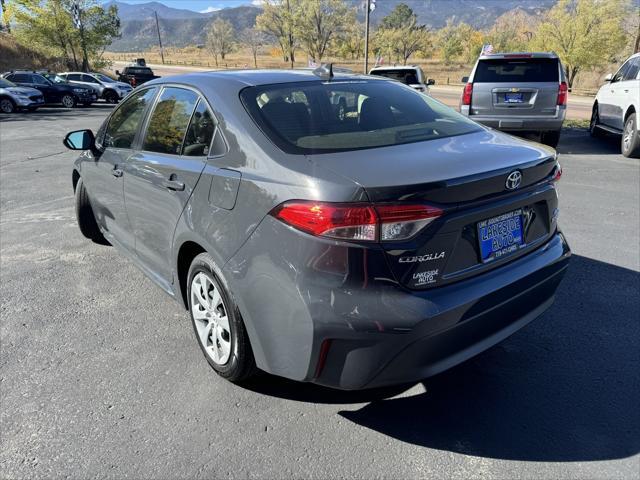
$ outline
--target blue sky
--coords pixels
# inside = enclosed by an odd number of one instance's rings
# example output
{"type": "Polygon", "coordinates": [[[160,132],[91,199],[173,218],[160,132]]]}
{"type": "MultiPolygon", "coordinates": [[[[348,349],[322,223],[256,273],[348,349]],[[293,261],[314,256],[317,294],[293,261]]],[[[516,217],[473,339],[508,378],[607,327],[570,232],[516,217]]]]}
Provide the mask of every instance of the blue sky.
{"type": "MultiPolygon", "coordinates": [[[[242,5],[248,5],[252,4],[253,0],[156,0],[170,7],[185,9],[196,11],[215,10],[225,8],[236,7],[242,5]]],[[[134,4],[145,3],[151,0],[120,0],[124,3],[134,4]]],[[[254,3],[260,3],[258,0],[254,3]]]]}

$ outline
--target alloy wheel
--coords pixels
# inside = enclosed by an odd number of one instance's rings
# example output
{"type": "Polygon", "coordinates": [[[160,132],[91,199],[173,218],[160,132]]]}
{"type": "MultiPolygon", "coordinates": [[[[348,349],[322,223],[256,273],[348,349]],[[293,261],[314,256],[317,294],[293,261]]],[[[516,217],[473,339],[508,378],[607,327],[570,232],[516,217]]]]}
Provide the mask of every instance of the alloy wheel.
{"type": "Polygon", "coordinates": [[[64,107],[69,108],[73,108],[74,104],[74,100],[72,96],[68,95],[66,95],[62,97],[61,101],[64,107]]]}
{"type": "Polygon", "coordinates": [[[191,284],[191,309],[199,340],[209,358],[217,365],[223,365],[228,362],[231,352],[231,333],[227,312],[227,308],[222,297],[221,293],[210,277],[204,272],[198,272],[194,277],[191,284]]]}
{"type": "Polygon", "coordinates": [[[0,101],[0,110],[4,113],[12,113],[14,109],[14,107],[11,101],[7,99],[3,99],[1,100],[0,101]]]}
{"type": "Polygon", "coordinates": [[[629,120],[626,124],[625,127],[623,134],[623,147],[624,151],[628,151],[632,148],[631,147],[633,136],[633,122],[629,120]]]}

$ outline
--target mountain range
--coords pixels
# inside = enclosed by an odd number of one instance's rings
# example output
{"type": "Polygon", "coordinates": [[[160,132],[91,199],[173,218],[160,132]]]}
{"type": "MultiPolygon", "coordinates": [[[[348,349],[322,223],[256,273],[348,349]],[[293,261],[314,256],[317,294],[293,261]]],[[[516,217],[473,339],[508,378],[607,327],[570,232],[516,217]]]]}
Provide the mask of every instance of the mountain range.
{"type": "MultiPolygon", "coordinates": [[[[122,36],[108,48],[112,51],[142,51],[157,44],[157,35],[155,27],[154,11],[158,16],[163,42],[166,46],[182,47],[187,45],[204,44],[209,24],[216,18],[222,18],[229,21],[236,31],[255,25],[255,19],[263,10],[259,7],[248,5],[204,13],[170,7],[158,1],[136,4],[129,4],[121,1],[111,0],[104,5],[115,4],[118,8],[121,24],[122,36]]],[[[517,8],[534,15],[540,15],[555,4],[557,0],[375,0],[376,7],[370,17],[374,26],[400,3],[405,3],[411,7],[418,16],[418,21],[430,28],[441,28],[449,18],[459,22],[465,22],[476,28],[487,28],[492,26],[496,18],[504,13],[517,8]]],[[[364,18],[364,0],[344,0],[357,8],[359,17],[364,18]]]]}

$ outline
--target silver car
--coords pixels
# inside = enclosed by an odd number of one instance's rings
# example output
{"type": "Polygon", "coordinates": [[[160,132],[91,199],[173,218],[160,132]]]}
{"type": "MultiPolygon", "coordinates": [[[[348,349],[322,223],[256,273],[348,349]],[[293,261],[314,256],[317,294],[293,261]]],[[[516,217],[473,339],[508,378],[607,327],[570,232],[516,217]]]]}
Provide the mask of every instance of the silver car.
{"type": "Polygon", "coordinates": [[[101,73],[66,72],[58,75],[66,79],[69,83],[81,85],[93,88],[97,93],[99,98],[103,98],[109,103],[117,103],[134,89],[129,84],[115,80],[101,73]]]}
{"type": "Polygon", "coordinates": [[[44,104],[44,99],[43,95],[39,90],[32,88],[19,86],[6,79],[0,77],[0,112],[5,113],[11,113],[21,108],[33,111],[44,104]]]}
{"type": "Polygon", "coordinates": [[[568,89],[560,59],[553,53],[499,53],[480,56],[469,77],[463,77],[462,81],[465,85],[460,103],[460,112],[480,123],[506,132],[532,132],[539,133],[543,143],[555,147],[558,143],[562,126],[566,112],[568,89]]]}

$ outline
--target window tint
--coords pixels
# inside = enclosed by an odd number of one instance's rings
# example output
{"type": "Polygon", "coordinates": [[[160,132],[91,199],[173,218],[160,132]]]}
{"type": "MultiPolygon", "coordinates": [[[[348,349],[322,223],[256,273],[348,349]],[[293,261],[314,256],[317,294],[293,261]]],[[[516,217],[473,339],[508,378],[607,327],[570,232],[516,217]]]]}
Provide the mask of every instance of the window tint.
{"type": "Polygon", "coordinates": [[[48,85],[49,83],[46,79],[46,78],[41,75],[32,75],[33,81],[33,83],[41,85],[48,85]]]}
{"type": "Polygon", "coordinates": [[[135,93],[119,106],[117,110],[112,114],[106,131],[103,145],[105,148],[109,147],[130,149],[134,139],[146,108],[153,99],[156,91],[156,88],[149,88],[135,93]]]}
{"type": "Polygon", "coordinates": [[[86,75],[82,75],[82,80],[83,82],[94,83],[98,83],[92,76],[88,75],[84,74],[86,75]]]}
{"type": "Polygon", "coordinates": [[[68,74],[67,79],[71,81],[81,81],[81,75],[79,74],[68,74]]]}
{"type": "Polygon", "coordinates": [[[520,82],[559,82],[559,75],[558,60],[547,58],[529,58],[527,59],[497,59],[483,60],[479,61],[477,67],[473,80],[474,83],[498,83],[507,82],[511,83],[520,82]]]}
{"type": "Polygon", "coordinates": [[[623,80],[635,80],[640,70],[640,57],[636,57],[635,59],[630,59],[630,64],[624,75],[623,80]]]}
{"type": "Polygon", "coordinates": [[[11,81],[18,83],[32,83],[31,80],[31,76],[27,74],[15,74],[8,77],[11,81]]]}
{"type": "Polygon", "coordinates": [[[149,121],[143,147],[143,150],[161,153],[174,154],[181,154],[182,146],[192,113],[198,99],[197,94],[189,90],[177,88],[164,88],[149,121]]]}
{"type": "Polygon", "coordinates": [[[390,70],[376,70],[371,72],[372,75],[381,76],[392,79],[397,80],[403,83],[408,85],[415,84],[419,84],[418,74],[415,69],[392,69],[390,70]]]}
{"type": "Polygon", "coordinates": [[[620,68],[613,77],[612,82],[616,82],[620,81],[624,78],[627,71],[630,68],[631,64],[631,60],[627,60],[620,68]]]}
{"type": "MultiPolygon", "coordinates": [[[[215,125],[213,117],[207,106],[206,102],[200,100],[191,120],[185,139],[183,151],[183,155],[190,156],[208,156],[212,138],[215,130],[215,125]]],[[[213,154],[221,154],[219,153],[210,152],[213,154]]]]}
{"type": "Polygon", "coordinates": [[[475,123],[432,99],[398,83],[375,80],[367,81],[342,81],[331,82],[313,81],[296,83],[248,87],[241,92],[241,98],[249,113],[270,139],[286,152],[300,154],[345,151],[410,143],[465,134],[479,130],[475,123]]]}

